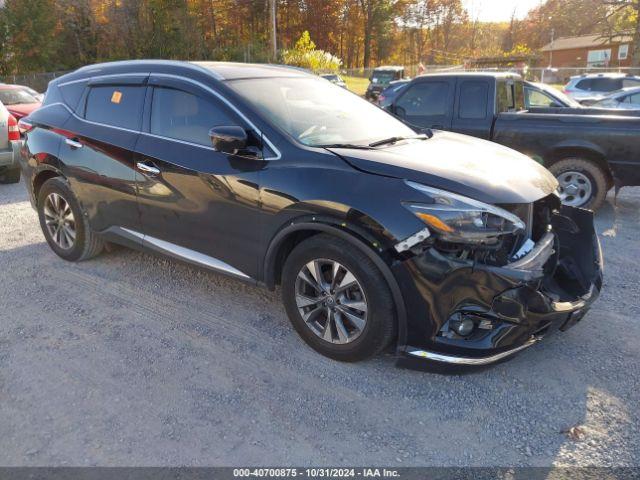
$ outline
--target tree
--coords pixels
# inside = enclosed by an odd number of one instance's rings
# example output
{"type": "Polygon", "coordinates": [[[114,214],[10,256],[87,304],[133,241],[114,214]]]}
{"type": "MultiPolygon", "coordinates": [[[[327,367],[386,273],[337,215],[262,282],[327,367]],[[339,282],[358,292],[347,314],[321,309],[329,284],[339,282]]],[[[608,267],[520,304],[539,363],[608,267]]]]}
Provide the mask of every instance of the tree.
{"type": "Polygon", "coordinates": [[[640,0],[604,0],[603,4],[606,9],[605,17],[603,22],[609,35],[611,36],[632,31],[633,35],[631,65],[635,67],[640,67],[640,0]]]}
{"type": "Polygon", "coordinates": [[[6,0],[2,13],[3,51],[3,65],[5,72],[32,72],[45,71],[58,67],[58,38],[56,26],[55,7],[53,0],[6,0]]]}

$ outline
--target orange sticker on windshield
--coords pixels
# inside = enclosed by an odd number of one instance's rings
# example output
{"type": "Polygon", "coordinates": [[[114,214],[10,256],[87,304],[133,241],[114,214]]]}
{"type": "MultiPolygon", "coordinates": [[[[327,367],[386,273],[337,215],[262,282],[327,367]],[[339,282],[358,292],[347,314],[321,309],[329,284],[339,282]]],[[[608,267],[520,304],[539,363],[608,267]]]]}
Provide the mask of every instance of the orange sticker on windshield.
{"type": "Polygon", "coordinates": [[[119,91],[114,91],[112,95],[111,100],[112,103],[119,104],[121,101],[122,97],[122,93],[119,91]]]}

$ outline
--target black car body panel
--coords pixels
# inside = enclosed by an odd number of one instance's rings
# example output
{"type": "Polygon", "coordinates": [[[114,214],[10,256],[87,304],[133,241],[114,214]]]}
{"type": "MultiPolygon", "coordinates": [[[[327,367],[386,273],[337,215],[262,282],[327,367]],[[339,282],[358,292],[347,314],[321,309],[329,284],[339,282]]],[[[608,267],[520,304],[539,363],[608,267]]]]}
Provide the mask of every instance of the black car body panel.
{"type": "Polygon", "coordinates": [[[455,74],[432,74],[416,77],[398,96],[388,110],[418,128],[432,128],[461,133],[496,142],[521,152],[549,166],[559,159],[573,156],[591,159],[606,166],[617,186],[640,185],[640,120],[634,111],[621,112],[589,108],[579,109],[557,108],[536,108],[529,111],[524,110],[523,82],[518,75],[499,73],[459,73],[455,74]],[[412,94],[423,85],[441,85],[438,92],[424,104],[409,103],[412,94]],[[409,113],[403,105],[403,101],[411,106],[409,113]]]}
{"type": "MultiPolygon", "coordinates": [[[[34,206],[42,183],[55,174],[65,178],[76,195],[92,229],[111,241],[159,252],[257,284],[273,287],[278,283],[282,261],[295,241],[322,231],[349,241],[373,260],[392,290],[398,321],[397,353],[419,358],[439,353],[457,359],[469,357],[489,364],[495,355],[509,354],[526,346],[553,323],[566,323],[575,311],[583,315],[598,295],[602,284],[601,257],[591,212],[560,208],[554,179],[542,166],[507,148],[440,131],[430,138],[399,141],[377,148],[308,147],[291,140],[226,84],[232,78],[294,76],[306,73],[269,66],[222,64],[195,65],[181,62],[135,61],[85,67],[50,83],[45,105],[27,119],[34,127],[27,132],[20,162],[34,206]],[[541,245],[547,238],[544,267],[535,263],[535,249],[519,262],[482,261],[441,248],[431,239],[401,250],[398,245],[426,227],[404,204],[427,202],[426,197],[407,182],[416,182],[516,211],[529,209],[528,227],[534,241],[541,245]],[[205,144],[150,133],[157,91],[163,87],[193,93],[210,103],[230,121],[246,129],[254,145],[250,152],[222,153],[205,144]],[[143,94],[139,118],[125,119],[131,126],[116,126],[86,119],[93,89],[104,85],[141,88],[131,95],[143,94]],[[448,321],[459,315],[473,315],[492,327],[471,338],[458,338],[445,329],[448,321]]],[[[121,102],[117,89],[110,102],[121,102]]],[[[177,109],[190,109],[183,101],[177,109]]]]}

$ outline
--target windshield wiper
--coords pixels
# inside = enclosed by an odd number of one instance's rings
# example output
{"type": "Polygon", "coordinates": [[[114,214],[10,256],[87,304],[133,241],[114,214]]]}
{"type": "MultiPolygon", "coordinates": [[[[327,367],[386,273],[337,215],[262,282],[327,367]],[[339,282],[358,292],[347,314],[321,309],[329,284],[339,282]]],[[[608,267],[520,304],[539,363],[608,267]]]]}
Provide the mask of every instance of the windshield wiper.
{"type": "Polygon", "coordinates": [[[414,139],[425,140],[431,138],[431,136],[424,134],[413,136],[396,136],[374,142],[367,145],[370,147],[376,147],[388,144],[392,144],[401,141],[405,140],[414,139]]]}
{"type": "Polygon", "coordinates": [[[342,143],[337,143],[335,144],[313,145],[314,147],[323,148],[339,148],[360,149],[369,150],[372,148],[371,145],[354,144],[342,143]]]}

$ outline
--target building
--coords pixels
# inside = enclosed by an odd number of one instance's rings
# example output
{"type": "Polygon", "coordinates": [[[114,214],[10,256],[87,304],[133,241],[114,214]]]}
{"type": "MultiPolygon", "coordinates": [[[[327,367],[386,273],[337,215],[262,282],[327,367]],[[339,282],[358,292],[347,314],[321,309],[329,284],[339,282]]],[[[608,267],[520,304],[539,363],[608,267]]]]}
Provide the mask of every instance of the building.
{"type": "Polygon", "coordinates": [[[574,37],[565,37],[559,38],[541,48],[542,66],[551,66],[555,68],[570,67],[577,67],[581,68],[592,67],[629,67],[631,62],[632,35],[623,34],[610,37],[599,34],[574,37]]]}

